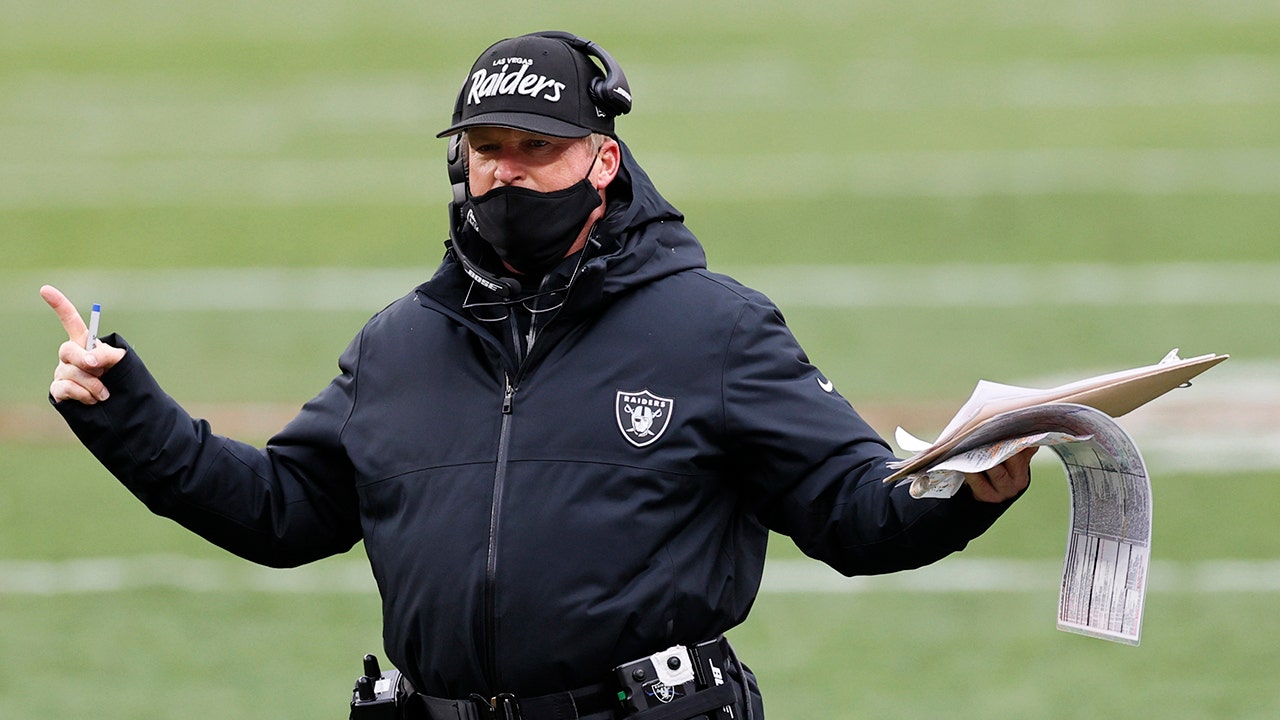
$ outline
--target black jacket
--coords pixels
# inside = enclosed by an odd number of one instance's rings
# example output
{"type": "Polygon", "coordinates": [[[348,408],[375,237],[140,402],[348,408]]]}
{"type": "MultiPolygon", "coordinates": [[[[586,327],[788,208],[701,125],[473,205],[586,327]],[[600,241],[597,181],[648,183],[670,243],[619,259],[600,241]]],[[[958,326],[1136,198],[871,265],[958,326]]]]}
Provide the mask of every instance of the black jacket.
{"type": "Polygon", "coordinates": [[[562,309],[540,316],[540,333],[527,357],[462,305],[471,284],[449,256],[430,280],[373,317],[340,358],[341,373],[261,450],[214,434],[164,394],[133,351],[105,377],[112,399],[93,407],[65,401],[57,406],[86,446],[144,503],[239,556],[270,566],[294,566],[364,544],[383,599],[386,653],[421,691],[440,696],[536,695],[596,683],[615,665],[668,647],[711,638],[744,620],[759,589],[768,530],[790,536],[804,552],[851,576],[919,567],[959,549],[989,526],[1005,507],[979,504],[965,492],[950,500],[917,500],[882,482],[891,451],[808,360],[768,298],[706,268],[702,248],[624,148],[623,172],[610,188],[610,206],[586,261],[560,269],[578,275],[562,309]]]}

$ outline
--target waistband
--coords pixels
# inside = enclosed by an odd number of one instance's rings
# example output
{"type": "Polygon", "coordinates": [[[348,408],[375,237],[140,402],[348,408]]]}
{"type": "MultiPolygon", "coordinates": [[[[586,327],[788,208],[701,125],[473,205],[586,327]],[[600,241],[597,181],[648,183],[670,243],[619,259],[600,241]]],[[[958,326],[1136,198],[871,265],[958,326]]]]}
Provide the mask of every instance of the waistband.
{"type": "MultiPolygon", "coordinates": [[[[636,709],[630,700],[638,690],[634,685],[621,692],[618,680],[608,681],[570,691],[522,699],[505,693],[491,699],[475,694],[466,699],[441,698],[415,693],[408,698],[406,720],[617,720],[624,717],[628,720],[684,720],[701,717],[717,719],[735,718],[734,707],[746,712],[746,720],[753,720],[755,702],[758,697],[748,670],[741,665],[728,641],[723,636],[695,647],[691,657],[721,664],[708,666],[714,679],[698,683],[703,686],[680,697],[674,692],[671,699],[636,709]],[[630,709],[624,707],[624,699],[631,705],[630,709]]],[[[643,660],[617,668],[619,672],[640,681],[629,669],[643,660]]],[[[655,668],[650,657],[647,671],[651,679],[655,668]]]]}
{"type": "Polygon", "coordinates": [[[614,720],[618,718],[616,696],[604,683],[569,691],[520,699],[508,694],[486,699],[477,694],[465,699],[450,699],[434,697],[418,693],[414,694],[409,701],[410,717],[420,717],[424,720],[614,720]]]}
{"type": "MultiPolygon", "coordinates": [[[[615,720],[623,716],[614,708],[612,696],[579,695],[580,690],[520,700],[511,695],[503,695],[487,700],[478,695],[466,700],[446,699],[417,694],[410,701],[410,711],[405,716],[411,719],[436,720],[615,720]],[[606,706],[602,709],[595,705],[594,697],[604,697],[606,706]]],[[[629,716],[628,720],[686,720],[705,717],[714,711],[727,706],[743,707],[750,699],[739,695],[734,684],[724,684],[698,693],[673,704],[651,708],[629,716]]]]}

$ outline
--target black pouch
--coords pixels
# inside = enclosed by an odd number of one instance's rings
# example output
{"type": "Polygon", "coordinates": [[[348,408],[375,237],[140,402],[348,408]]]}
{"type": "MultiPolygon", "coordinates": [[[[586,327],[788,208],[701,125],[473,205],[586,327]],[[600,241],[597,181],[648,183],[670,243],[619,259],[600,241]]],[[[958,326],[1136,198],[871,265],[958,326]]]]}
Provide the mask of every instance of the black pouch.
{"type": "Polygon", "coordinates": [[[739,673],[732,651],[724,637],[688,648],[678,645],[646,658],[639,659],[615,668],[614,674],[620,688],[619,697],[628,720],[740,720],[743,716],[741,710],[745,701],[745,688],[740,689],[739,673]]]}

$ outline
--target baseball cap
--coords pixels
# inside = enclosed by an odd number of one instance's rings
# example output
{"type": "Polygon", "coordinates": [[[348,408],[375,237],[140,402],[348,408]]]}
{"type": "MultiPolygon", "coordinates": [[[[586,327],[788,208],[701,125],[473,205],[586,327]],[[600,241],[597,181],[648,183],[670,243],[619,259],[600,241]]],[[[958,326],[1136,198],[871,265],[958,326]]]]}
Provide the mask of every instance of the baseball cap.
{"type": "Polygon", "coordinates": [[[563,39],[531,34],[502,40],[492,45],[476,60],[457,100],[450,126],[436,137],[446,137],[475,126],[499,126],[558,137],[584,137],[592,133],[614,134],[614,116],[597,105],[591,94],[592,81],[605,73],[584,53],[576,49],[563,39]]]}

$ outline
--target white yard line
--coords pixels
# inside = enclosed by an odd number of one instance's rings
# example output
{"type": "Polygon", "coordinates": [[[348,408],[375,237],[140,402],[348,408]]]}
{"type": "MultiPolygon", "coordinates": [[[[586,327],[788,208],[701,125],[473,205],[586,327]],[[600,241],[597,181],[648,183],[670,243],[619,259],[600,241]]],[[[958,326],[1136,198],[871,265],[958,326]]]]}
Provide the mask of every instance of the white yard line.
{"type": "MultiPolygon", "coordinates": [[[[1094,263],[1050,264],[828,265],[726,266],[713,267],[763,291],[782,308],[962,308],[1122,306],[1167,307],[1280,306],[1280,263],[1222,263],[1161,263],[1130,265],[1094,263]]],[[[6,312],[47,312],[37,293],[41,283],[55,284],[73,297],[91,298],[114,310],[157,311],[347,310],[372,314],[428,278],[433,269],[425,266],[414,268],[293,268],[273,267],[118,270],[56,269],[0,272],[0,306],[6,312]]]]}
{"type": "MultiPolygon", "coordinates": [[[[835,593],[842,594],[874,592],[923,593],[968,592],[1006,592],[1053,593],[1058,586],[1062,567],[1060,562],[1050,560],[976,559],[956,557],[916,570],[880,576],[846,578],[816,561],[792,560],[767,562],[762,591],[770,593],[835,593]]],[[[1268,560],[1251,561],[1231,560],[1180,562],[1156,560],[1152,562],[1149,578],[1149,589],[1154,592],[1207,593],[1239,592],[1280,592],[1280,561],[1268,560]]]]}
{"type": "MultiPolygon", "coordinates": [[[[1107,109],[1213,107],[1266,107],[1280,102],[1280,59],[1260,53],[1217,53],[1075,59],[1040,57],[964,61],[953,57],[836,58],[818,74],[811,63],[787,55],[785,48],[758,47],[708,60],[640,57],[627,61],[628,75],[646,88],[644,111],[654,114],[717,115],[766,112],[801,105],[819,113],[841,111],[930,111],[950,109],[1107,109]]],[[[206,80],[181,71],[136,73],[29,71],[0,78],[0,134],[16,139],[65,135],[67,144],[51,147],[23,145],[3,148],[11,157],[74,153],[101,155],[129,151],[186,149],[198,155],[283,148],[282,141],[328,131],[370,134],[391,132],[420,137],[447,118],[460,80],[456,74],[423,67],[421,73],[399,69],[306,72],[279,78],[254,79],[232,86],[221,80],[206,80]],[[95,129],[96,135],[84,138],[73,131],[95,129]]]]}
{"type": "MultiPolygon", "coordinates": [[[[148,555],[133,557],[84,558],[60,561],[0,560],[0,595],[56,596],[166,589],[197,593],[217,592],[291,594],[376,594],[376,587],[366,561],[353,559],[336,559],[296,569],[275,570],[233,560],[196,559],[167,555],[148,555]]],[[[1056,593],[1062,564],[1053,560],[977,559],[955,557],[918,570],[882,576],[846,578],[813,560],[775,560],[767,563],[761,592],[768,594],[802,593],[837,594],[886,593],[922,594],[976,592],[1056,593]]],[[[1280,561],[1219,560],[1194,562],[1154,561],[1150,575],[1150,591],[1168,593],[1280,593],[1280,561]]]]}
{"type": "Polygon", "coordinates": [[[1081,194],[1106,194],[1140,196],[1225,195],[1243,196],[1280,194],[1280,174],[1274,171],[1280,161],[1280,148],[1266,147],[1227,149],[1067,147],[1018,149],[899,152],[864,152],[843,154],[801,153],[704,157],[659,155],[647,162],[648,171],[669,198],[728,202],[749,199],[809,198],[816,192],[835,197],[928,198],[1027,197],[1081,194]]]}

